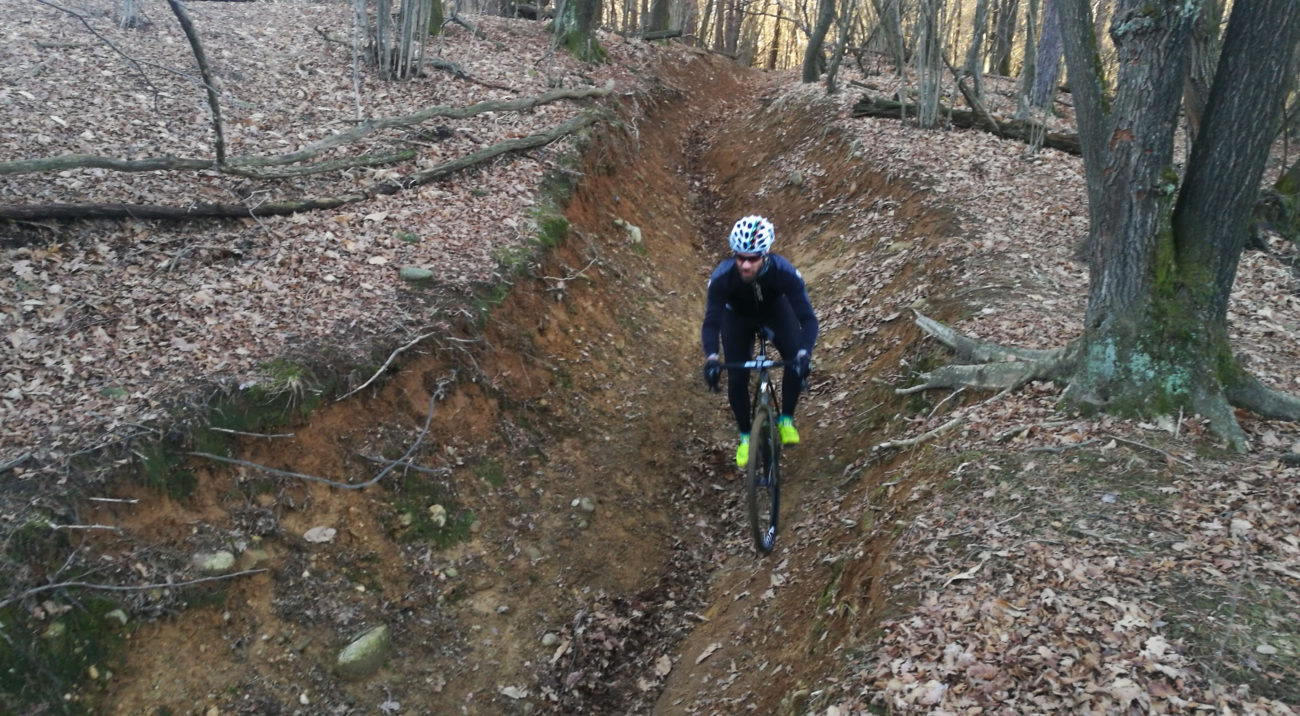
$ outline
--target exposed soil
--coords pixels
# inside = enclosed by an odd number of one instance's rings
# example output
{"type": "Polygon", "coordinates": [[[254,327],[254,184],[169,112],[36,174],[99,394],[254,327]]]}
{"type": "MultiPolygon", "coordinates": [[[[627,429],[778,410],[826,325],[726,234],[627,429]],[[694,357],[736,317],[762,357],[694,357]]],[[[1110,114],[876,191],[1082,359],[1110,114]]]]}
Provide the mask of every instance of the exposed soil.
{"type": "MultiPolygon", "coordinates": [[[[652,68],[651,90],[623,95],[620,117],[586,144],[576,186],[563,211],[571,225],[562,244],[512,277],[511,291],[479,321],[467,312],[401,358],[378,384],[283,429],[293,437],[238,438],[233,456],[276,469],[361,483],[423,436],[410,461],[425,471],[397,469],[375,487],[353,491],[194,458],[195,492],[180,500],[125,481],[101,495],[139,502],[83,504],[82,521],[121,526],[130,539],[91,531],[83,544],[155,581],[180,572],[189,553],[228,548],[259,573],[190,588],[134,594],[125,653],[69,692],[104,713],[823,713],[865,709],[1113,712],[1213,708],[1283,712],[1299,695],[1286,605],[1299,583],[1296,504],[1300,471],[1277,458],[1300,439],[1295,426],[1245,419],[1259,450],[1247,459],[1214,453],[1198,420],[1177,416],[1176,428],[1058,414],[1050,386],[1034,385],[1010,396],[897,396],[914,371],[949,358],[921,340],[905,312],[915,307],[983,338],[1036,346],[1060,344],[1076,327],[1084,271],[1069,257],[1085,223],[1077,161],[1050,155],[1022,160],[1020,146],[975,135],[934,135],[880,120],[858,126],[843,121],[848,97],[828,99],[784,74],[743,70],[719,56],[677,50],[652,68]],[[706,280],[734,217],[757,211],[775,220],[779,250],[802,269],[824,324],[811,391],[799,410],[803,444],[786,452],[785,528],[773,555],[757,557],[745,531],[729,409],[700,384],[698,334],[706,280]],[[1235,627],[1216,647],[1194,633],[1212,596],[1234,605],[1241,573],[1278,604],[1259,625],[1213,611],[1235,627]],[[350,682],[332,672],[336,653],[351,637],[382,623],[393,630],[393,652],[377,675],[350,682]],[[916,450],[873,450],[883,440],[914,437],[959,417],[964,423],[916,450]],[[337,530],[325,543],[303,538],[317,526],[337,530]],[[1257,646],[1267,638],[1280,656],[1271,662],[1257,646]],[[446,526],[433,524],[432,505],[445,508],[446,526]]],[[[1298,304],[1288,291],[1276,291],[1265,317],[1240,321],[1243,350],[1271,383],[1294,386],[1298,304]]],[[[1243,262],[1243,292],[1292,284],[1281,248],[1243,262]]]]}

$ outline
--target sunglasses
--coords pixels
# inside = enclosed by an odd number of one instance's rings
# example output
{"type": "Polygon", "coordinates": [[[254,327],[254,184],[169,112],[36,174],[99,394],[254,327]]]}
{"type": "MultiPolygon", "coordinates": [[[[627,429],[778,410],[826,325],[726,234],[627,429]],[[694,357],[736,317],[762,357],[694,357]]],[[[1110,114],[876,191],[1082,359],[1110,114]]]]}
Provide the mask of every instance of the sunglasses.
{"type": "Polygon", "coordinates": [[[761,254],[742,254],[736,253],[734,257],[737,263],[744,263],[744,264],[760,262],[765,257],[761,254]]]}

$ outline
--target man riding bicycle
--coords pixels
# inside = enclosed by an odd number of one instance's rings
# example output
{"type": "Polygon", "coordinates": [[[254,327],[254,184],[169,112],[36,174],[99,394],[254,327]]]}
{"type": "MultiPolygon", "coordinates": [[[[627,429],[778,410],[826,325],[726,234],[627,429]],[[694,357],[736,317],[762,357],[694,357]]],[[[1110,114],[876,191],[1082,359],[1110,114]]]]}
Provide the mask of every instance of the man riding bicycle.
{"type": "MultiPolygon", "coordinates": [[[[714,391],[718,391],[722,369],[719,357],[719,334],[724,354],[731,363],[751,360],[754,340],[760,330],[768,329],[783,360],[794,362],[794,368],[785,368],[782,381],[781,414],[778,425],[783,444],[798,444],[799,435],[793,424],[793,415],[801,391],[810,372],[810,358],[818,333],[818,322],[808,297],[802,276],[788,260],[779,255],[769,253],[775,237],[773,225],[765,218],[755,215],[739,219],[732,229],[729,240],[733,256],[722,261],[713,271],[709,282],[701,338],[706,360],[703,372],[706,383],[714,391]]],[[[744,467],[748,462],[751,421],[748,371],[731,370],[728,379],[728,397],[740,434],[736,457],[737,466],[744,467]]]]}

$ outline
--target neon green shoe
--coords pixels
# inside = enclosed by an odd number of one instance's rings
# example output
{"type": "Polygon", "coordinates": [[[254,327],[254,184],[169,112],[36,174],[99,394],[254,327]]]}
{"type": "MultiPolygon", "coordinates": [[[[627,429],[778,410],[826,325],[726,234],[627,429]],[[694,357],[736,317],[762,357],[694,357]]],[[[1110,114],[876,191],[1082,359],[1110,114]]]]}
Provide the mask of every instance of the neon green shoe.
{"type": "Polygon", "coordinates": [[[778,422],[778,428],[783,445],[791,445],[798,444],[800,440],[799,434],[793,424],[792,416],[782,416],[778,422]]]}
{"type": "Polygon", "coordinates": [[[736,454],[736,463],[739,468],[743,468],[747,467],[749,458],[749,446],[750,436],[742,433],[736,454]]]}

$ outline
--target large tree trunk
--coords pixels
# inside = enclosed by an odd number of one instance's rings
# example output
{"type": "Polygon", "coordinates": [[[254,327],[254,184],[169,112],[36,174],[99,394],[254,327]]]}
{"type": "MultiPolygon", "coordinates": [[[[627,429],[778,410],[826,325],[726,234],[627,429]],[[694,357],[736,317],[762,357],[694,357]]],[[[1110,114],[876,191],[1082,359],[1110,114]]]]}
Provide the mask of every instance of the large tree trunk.
{"type": "Polygon", "coordinates": [[[605,60],[606,54],[595,37],[594,30],[599,25],[602,7],[601,0],[561,0],[554,21],[554,33],[556,45],[565,48],[575,57],[585,62],[600,62],[605,60]]]}
{"type": "Polygon", "coordinates": [[[1293,0],[1265,0],[1236,4],[1199,140],[1194,148],[1181,193],[1171,158],[1192,29],[1199,11],[1196,5],[1120,0],[1111,27],[1120,66],[1113,106],[1107,104],[1096,68],[1096,47],[1087,0],[1060,0],[1060,16],[1085,161],[1090,221],[1088,248],[1090,284],[1083,339],[1067,393],[1067,399],[1141,413],[1197,412],[1209,418],[1218,432],[1239,448],[1245,440],[1230,408],[1225,387],[1242,395],[1243,386],[1257,387],[1240,371],[1227,343],[1226,305],[1268,149],[1280,116],[1282,74],[1300,33],[1300,11],[1293,0]]]}
{"type": "Polygon", "coordinates": [[[825,38],[834,19],[835,13],[835,0],[819,0],[817,19],[805,50],[802,69],[802,82],[817,82],[825,67],[823,49],[825,38]]]}

